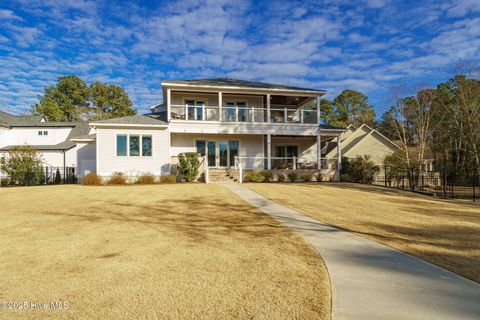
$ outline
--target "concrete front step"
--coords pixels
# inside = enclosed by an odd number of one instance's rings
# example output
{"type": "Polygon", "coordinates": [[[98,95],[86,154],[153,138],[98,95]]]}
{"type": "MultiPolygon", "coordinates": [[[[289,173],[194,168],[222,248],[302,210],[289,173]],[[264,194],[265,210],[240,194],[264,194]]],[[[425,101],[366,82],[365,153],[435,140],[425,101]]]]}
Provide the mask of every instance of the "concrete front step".
{"type": "Polygon", "coordinates": [[[213,183],[220,182],[238,182],[239,178],[239,174],[238,170],[234,169],[209,169],[209,182],[213,183]]]}

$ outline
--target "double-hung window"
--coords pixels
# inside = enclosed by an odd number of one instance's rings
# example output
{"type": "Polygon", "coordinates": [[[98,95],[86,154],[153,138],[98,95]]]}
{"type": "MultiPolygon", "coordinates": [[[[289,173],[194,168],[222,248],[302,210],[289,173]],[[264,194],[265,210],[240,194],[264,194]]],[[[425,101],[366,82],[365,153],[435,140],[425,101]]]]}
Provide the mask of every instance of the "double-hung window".
{"type": "Polygon", "coordinates": [[[118,134],[116,137],[116,156],[145,157],[152,156],[152,135],[145,135],[133,134],[129,135],[125,134],[118,134]]]}

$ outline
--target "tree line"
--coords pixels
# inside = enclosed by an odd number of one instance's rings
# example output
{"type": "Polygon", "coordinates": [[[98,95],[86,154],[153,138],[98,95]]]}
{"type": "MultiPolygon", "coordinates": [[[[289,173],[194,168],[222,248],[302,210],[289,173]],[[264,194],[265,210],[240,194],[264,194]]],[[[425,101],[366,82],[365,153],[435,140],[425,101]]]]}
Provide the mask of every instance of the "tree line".
{"type": "Polygon", "coordinates": [[[99,82],[94,82],[88,85],[86,82],[77,76],[71,75],[59,77],[55,85],[44,88],[44,94],[39,96],[39,102],[30,107],[33,114],[39,114],[44,116],[50,121],[60,121],[99,120],[125,116],[135,115],[137,111],[132,106],[133,104],[128,95],[121,86],[99,82]]]}
{"type": "Polygon", "coordinates": [[[419,88],[415,90],[409,90],[400,87],[392,89],[394,104],[377,120],[373,107],[369,104],[367,96],[357,91],[351,90],[345,90],[332,100],[321,99],[321,112],[323,124],[345,127],[351,124],[358,126],[364,123],[374,128],[393,141],[399,146],[399,150],[386,159],[386,164],[398,167],[409,168],[416,168],[420,166],[421,160],[430,157],[434,159],[436,170],[449,173],[470,174],[474,172],[480,175],[480,81],[478,77],[459,74],[449,80],[439,84],[433,88],[419,88]],[[415,94],[404,94],[409,91],[415,94]]]}

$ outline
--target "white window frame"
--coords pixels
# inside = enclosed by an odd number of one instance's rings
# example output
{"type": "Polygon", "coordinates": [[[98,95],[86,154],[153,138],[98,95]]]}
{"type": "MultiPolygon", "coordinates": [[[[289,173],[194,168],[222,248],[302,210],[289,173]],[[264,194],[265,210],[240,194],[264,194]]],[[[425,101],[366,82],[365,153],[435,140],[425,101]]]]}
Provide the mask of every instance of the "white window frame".
{"type": "MultiPolygon", "coordinates": [[[[225,110],[225,114],[226,116],[227,109],[227,105],[233,103],[234,105],[234,120],[233,122],[250,122],[248,118],[248,110],[249,112],[248,100],[237,100],[227,99],[229,100],[225,100],[223,108],[225,110]],[[247,117],[246,121],[239,121],[239,117],[238,116],[239,112],[239,108],[238,104],[244,104],[244,109],[246,113],[246,117],[247,117]]],[[[226,121],[228,122],[232,122],[233,121],[226,121]]]]}
{"type": "Polygon", "coordinates": [[[116,133],[115,136],[114,146],[115,144],[114,153],[114,157],[119,158],[153,158],[154,156],[154,136],[152,132],[152,134],[134,133],[116,133]],[[119,156],[117,150],[117,137],[120,136],[125,136],[127,137],[126,141],[127,153],[125,156],[119,156]],[[139,136],[139,155],[137,156],[131,156],[130,153],[130,137],[131,135],[135,136],[139,136]],[[151,139],[151,155],[147,156],[143,154],[143,136],[149,136],[151,139]]]}
{"type": "Polygon", "coordinates": [[[206,113],[205,110],[207,106],[208,102],[208,99],[206,98],[196,98],[184,97],[183,100],[185,108],[185,120],[204,121],[205,121],[205,117],[206,113]],[[187,101],[194,101],[194,106],[196,107],[197,102],[201,102],[203,103],[202,108],[202,120],[198,120],[197,117],[197,112],[194,113],[194,119],[189,119],[188,114],[188,108],[187,101]]]}

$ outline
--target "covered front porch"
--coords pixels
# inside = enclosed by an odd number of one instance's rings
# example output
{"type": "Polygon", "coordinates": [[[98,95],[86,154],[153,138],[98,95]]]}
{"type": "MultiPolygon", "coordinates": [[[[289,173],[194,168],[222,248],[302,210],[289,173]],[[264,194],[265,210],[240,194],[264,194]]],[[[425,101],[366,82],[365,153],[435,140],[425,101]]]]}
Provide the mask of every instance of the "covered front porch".
{"type": "MultiPolygon", "coordinates": [[[[172,163],[176,162],[177,155],[182,152],[197,152],[202,159],[202,170],[208,183],[209,175],[220,175],[224,172],[241,177],[244,172],[270,170],[275,173],[286,172],[294,170],[316,173],[321,172],[333,179],[338,179],[341,166],[341,158],[326,159],[321,150],[325,150],[324,145],[337,137],[338,133],[311,135],[278,135],[268,134],[264,135],[208,134],[201,134],[173,133],[171,137],[172,163]]],[[[337,146],[340,156],[341,154],[341,144],[337,146]]]]}

